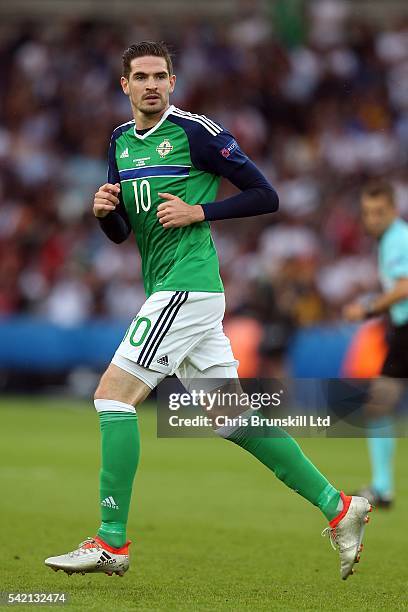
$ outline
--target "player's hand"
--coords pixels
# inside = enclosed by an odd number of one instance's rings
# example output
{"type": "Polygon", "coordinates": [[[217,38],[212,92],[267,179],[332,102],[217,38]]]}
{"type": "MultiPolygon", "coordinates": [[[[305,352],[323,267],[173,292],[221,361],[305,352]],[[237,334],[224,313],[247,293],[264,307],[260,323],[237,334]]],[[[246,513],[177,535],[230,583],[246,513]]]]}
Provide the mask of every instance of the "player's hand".
{"type": "Polygon", "coordinates": [[[101,218],[106,217],[110,212],[114,210],[119,203],[120,183],[112,184],[107,183],[101,186],[95,194],[93,204],[93,212],[96,218],[101,218]]]}
{"type": "Polygon", "coordinates": [[[189,205],[180,198],[168,193],[158,193],[158,195],[166,201],[160,204],[157,209],[157,216],[160,222],[165,229],[182,227],[190,225],[190,224],[200,222],[204,220],[204,213],[202,207],[199,205],[189,205]]]}
{"type": "Polygon", "coordinates": [[[366,317],[366,309],[361,304],[357,303],[352,303],[347,305],[343,309],[343,316],[347,321],[352,322],[356,322],[363,321],[366,317]]]}

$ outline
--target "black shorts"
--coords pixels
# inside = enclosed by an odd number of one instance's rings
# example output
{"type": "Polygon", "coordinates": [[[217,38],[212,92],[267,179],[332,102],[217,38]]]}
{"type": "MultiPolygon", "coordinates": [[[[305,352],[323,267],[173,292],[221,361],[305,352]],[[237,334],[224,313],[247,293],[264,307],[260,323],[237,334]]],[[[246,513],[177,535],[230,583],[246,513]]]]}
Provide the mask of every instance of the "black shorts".
{"type": "Polygon", "coordinates": [[[408,324],[400,326],[392,326],[387,337],[388,345],[388,351],[381,371],[381,375],[396,378],[404,378],[408,379],[408,324]]]}

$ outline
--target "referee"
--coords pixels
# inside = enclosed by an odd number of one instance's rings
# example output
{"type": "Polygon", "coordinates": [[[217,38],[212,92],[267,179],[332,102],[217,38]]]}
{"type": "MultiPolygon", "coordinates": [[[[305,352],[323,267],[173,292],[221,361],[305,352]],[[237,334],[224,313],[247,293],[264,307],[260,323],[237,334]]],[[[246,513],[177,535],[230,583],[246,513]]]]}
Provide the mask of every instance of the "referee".
{"type": "Polygon", "coordinates": [[[366,186],[362,192],[361,201],[362,220],[365,230],[378,241],[378,266],[383,293],[366,306],[356,302],[347,305],[344,310],[344,317],[349,321],[355,322],[388,313],[391,324],[388,342],[388,352],[380,376],[372,381],[365,409],[368,425],[367,435],[372,469],[372,478],[371,485],[358,493],[368,498],[376,507],[391,508],[394,496],[394,465],[395,444],[392,414],[404,391],[404,378],[408,378],[408,224],[398,216],[393,189],[389,182],[381,181],[366,186]]]}

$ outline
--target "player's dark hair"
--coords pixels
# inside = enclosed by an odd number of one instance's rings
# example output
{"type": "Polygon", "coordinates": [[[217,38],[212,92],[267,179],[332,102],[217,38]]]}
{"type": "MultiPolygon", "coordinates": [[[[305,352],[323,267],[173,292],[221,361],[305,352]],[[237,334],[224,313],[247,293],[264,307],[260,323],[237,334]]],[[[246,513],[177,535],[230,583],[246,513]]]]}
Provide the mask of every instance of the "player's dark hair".
{"type": "Polygon", "coordinates": [[[141,57],[150,56],[161,57],[165,59],[169,75],[173,75],[173,68],[171,55],[165,42],[142,41],[142,42],[137,43],[130,46],[125,50],[122,57],[123,75],[125,78],[129,78],[131,67],[131,61],[136,58],[141,57]]]}
{"type": "Polygon", "coordinates": [[[366,185],[364,187],[362,191],[362,197],[370,197],[375,198],[385,196],[389,201],[393,205],[395,205],[395,197],[393,185],[388,181],[380,179],[372,181],[366,185]]]}

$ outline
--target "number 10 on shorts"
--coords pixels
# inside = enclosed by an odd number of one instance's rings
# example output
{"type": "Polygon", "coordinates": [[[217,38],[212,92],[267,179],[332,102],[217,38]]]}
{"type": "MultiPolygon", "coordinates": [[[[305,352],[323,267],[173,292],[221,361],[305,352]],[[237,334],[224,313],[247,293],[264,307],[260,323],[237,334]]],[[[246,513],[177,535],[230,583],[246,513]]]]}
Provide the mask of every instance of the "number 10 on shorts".
{"type": "Polygon", "coordinates": [[[137,316],[132,322],[127,330],[123,339],[122,344],[128,337],[129,342],[132,346],[137,347],[142,345],[150,329],[151,325],[151,320],[147,317],[141,317],[137,316]]]}

